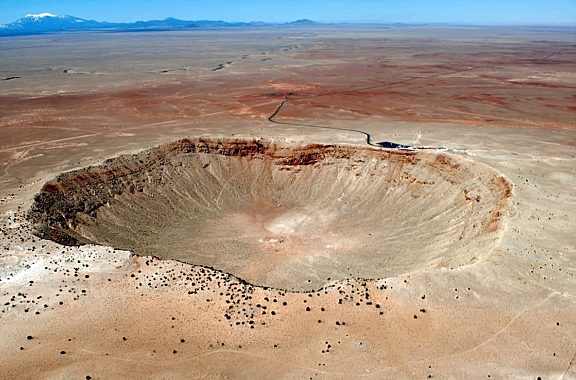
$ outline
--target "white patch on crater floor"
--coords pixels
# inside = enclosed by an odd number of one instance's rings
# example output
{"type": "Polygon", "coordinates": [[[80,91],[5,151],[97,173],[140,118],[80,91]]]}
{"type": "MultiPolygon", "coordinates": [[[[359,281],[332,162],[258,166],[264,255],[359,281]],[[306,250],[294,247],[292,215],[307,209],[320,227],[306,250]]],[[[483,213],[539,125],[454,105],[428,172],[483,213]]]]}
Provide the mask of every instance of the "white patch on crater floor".
{"type": "Polygon", "coordinates": [[[265,225],[265,229],[273,233],[283,235],[292,235],[300,232],[304,230],[315,222],[314,218],[307,215],[299,212],[293,211],[279,216],[274,219],[270,222],[265,225]]]}

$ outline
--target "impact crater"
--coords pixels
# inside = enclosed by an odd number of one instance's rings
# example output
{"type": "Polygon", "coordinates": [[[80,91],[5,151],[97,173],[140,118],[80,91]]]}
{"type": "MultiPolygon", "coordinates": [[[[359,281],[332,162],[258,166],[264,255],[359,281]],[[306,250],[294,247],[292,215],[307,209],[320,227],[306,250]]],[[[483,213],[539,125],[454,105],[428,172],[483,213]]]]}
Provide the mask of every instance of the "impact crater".
{"type": "Polygon", "coordinates": [[[493,169],[457,156],[440,153],[339,145],[309,145],[293,146],[285,142],[245,139],[183,139],[133,155],[118,156],[99,165],[61,174],[43,186],[28,214],[38,236],[67,245],[98,244],[192,264],[206,266],[232,274],[255,285],[298,291],[316,290],[330,281],[351,277],[374,279],[400,275],[426,268],[466,266],[492,250],[497,241],[510,188],[509,183],[493,169]]]}

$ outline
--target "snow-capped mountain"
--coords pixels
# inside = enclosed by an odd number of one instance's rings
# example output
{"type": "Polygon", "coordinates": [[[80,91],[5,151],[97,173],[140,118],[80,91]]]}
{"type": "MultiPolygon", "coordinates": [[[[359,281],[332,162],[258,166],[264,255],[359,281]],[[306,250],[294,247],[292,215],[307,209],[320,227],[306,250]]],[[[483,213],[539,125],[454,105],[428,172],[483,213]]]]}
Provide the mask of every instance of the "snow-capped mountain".
{"type": "Polygon", "coordinates": [[[41,13],[39,14],[29,14],[24,17],[4,26],[0,31],[1,32],[13,32],[13,34],[31,34],[51,32],[60,31],[89,29],[94,28],[105,27],[107,23],[102,23],[92,20],[87,20],[71,16],[56,15],[49,13],[41,13]]]}
{"type": "Polygon", "coordinates": [[[202,20],[198,21],[186,21],[173,18],[169,18],[162,20],[140,21],[132,23],[110,23],[84,19],[72,16],[57,15],[48,12],[37,14],[29,14],[24,17],[6,25],[0,25],[0,36],[36,34],[75,31],[92,31],[96,30],[109,31],[142,31],[181,30],[199,28],[229,28],[252,27],[275,26],[293,27],[298,26],[312,26],[317,24],[308,20],[300,20],[295,22],[282,24],[270,24],[259,22],[231,22],[202,20]]]}

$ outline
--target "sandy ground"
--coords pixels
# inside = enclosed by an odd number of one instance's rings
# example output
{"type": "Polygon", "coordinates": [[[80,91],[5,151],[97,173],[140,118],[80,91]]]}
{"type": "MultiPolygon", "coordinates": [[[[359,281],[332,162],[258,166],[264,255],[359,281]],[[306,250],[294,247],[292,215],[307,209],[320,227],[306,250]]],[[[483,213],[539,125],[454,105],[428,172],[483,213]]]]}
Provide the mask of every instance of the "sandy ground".
{"type": "Polygon", "coordinates": [[[335,30],[327,29],[269,31],[19,37],[0,39],[0,76],[21,78],[0,82],[0,210],[2,214],[0,265],[0,377],[9,379],[42,378],[482,378],[576,378],[576,259],[575,124],[576,50],[573,31],[560,29],[470,29],[400,28],[396,29],[335,30]],[[252,286],[224,273],[173,261],[163,261],[101,246],[66,247],[34,237],[24,215],[43,184],[61,172],[103,162],[104,158],[138,151],[185,136],[257,136],[295,142],[365,144],[365,136],[351,130],[370,132],[373,141],[448,148],[450,154],[492,167],[514,185],[494,248],[477,253],[475,262],[460,266],[441,265],[387,278],[331,280],[316,292],[295,293],[252,286]],[[287,102],[274,120],[292,125],[275,124],[266,120],[286,98],[287,102]]]}

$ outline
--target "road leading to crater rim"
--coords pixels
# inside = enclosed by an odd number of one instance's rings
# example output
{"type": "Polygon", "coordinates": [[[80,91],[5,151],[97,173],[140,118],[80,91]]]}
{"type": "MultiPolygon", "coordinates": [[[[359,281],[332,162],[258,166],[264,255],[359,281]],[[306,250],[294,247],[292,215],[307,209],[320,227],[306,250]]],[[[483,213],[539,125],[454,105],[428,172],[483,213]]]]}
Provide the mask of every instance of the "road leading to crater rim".
{"type": "Polygon", "coordinates": [[[474,262],[478,254],[490,252],[498,238],[498,228],[510,189],[505,179],[492,169],[451,155],[335,145],[310,145],[293,147],[268,141],[185,139],[137,154],[110,159],[102,165],[63,174],[43,186],[29,214],[40,236],[70,245],[94,243],[131,250],[136,253],[207,266],[233,274],[253,284],[289,290],[315,290],[331,281],[350,277],[378,279],[436,266],[460,266],[474,262]]]}

